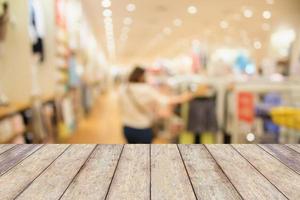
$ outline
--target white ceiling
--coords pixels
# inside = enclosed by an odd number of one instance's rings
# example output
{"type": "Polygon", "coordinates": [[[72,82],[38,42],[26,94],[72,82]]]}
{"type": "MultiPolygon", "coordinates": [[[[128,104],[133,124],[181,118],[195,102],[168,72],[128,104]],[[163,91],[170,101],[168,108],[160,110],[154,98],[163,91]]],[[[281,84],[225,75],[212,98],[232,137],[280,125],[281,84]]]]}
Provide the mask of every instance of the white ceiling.
{"type": "MultiPolygon", "coordinates": [[[[261,41],[264,47],[269,40],[271,32],[282,26],[290,27],[298,30],[300,23],[300,0],[273,0],[274,4],[271,5],[266,2],[269,0],[111,0],[112,4],[111,6],[114,29],[114,35],[116,46],[116,54],[114,62],[120,64],[127,64],[151,61],[159,56],[164,56],[171,57],[185,51],[190,48],[190,42],[195,39],[202,41],[206,41],[209,45],[223,45],[240,46],[252,48],[255,40],[261,41]],[[124,42],[120,41],[121,32],[124,26],[123,22],[125,17],[131,17],[134,21],[129,27],[128,39],[124,42]],[[245,18],[242,11],[247,8],[250,8],[254,14],[252,18],[245,18]],[[187,12],[187,8],[192,5],[196,6],[198,10],[197,14],[192,15],[187,12]],[[267,20],[262,17],[262,12],[269,9],[272,13],[272,18],[267,20]],[[125,7],[130,3],[134,3],[137,9],[133,12],[128,12],[125,7]],[[181,19],[183,23],[181,27],[176,27],[172,22],[177,18],[181,19]],[[261,26],[265,23],[270,24],[271,31],[263,31],[261,26]],[[227,29],[222,29],[219,24],[224,19],[229,25],[227,29]],[[167,26],[172,30],[171,34],[164,34],[163,31],[167,26]]],[[[102,11],[101,0],[82,0],[83,8],[84,12],[92,27],[98,41],[106,52],[106,42],[102,11]]],[[[261,51],[266,50],[262,47],[261,51]]]]}

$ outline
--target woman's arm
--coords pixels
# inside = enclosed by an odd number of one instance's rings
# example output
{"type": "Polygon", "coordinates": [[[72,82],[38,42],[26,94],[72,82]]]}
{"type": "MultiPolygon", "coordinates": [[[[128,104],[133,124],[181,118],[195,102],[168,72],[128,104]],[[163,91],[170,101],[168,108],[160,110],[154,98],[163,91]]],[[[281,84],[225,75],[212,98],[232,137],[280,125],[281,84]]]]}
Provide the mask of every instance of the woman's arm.
{"type": "Polygon", "coordinates": [[[183,103],[190,101],[194,97],[193,93],[190,93],[189,92],[179,95],[170,97],[168,104],[171,105],[175,105],[183,103]]]}
{"type": "Polygon", "coordinates": [[[171,105],[175,105],[187,102],[198,96],[201,96],[206,94],[208,89],[208,87],[206,86],[202,86],[200,87],[199,87],[197,91],[193,93],[191,92],[187,92],[183,94],[175,96],[170,97],[169,104],[171,105]]]}

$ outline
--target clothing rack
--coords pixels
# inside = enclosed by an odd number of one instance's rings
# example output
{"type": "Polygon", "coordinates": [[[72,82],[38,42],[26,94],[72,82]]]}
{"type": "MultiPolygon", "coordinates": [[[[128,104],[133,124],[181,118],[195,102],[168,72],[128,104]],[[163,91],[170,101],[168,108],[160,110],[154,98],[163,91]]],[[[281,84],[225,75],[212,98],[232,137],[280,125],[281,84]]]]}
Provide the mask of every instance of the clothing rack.
{"type": "MultiPolygon", "coordinates": [[[[295,106],[297,105],[295,105],[297,101],[295,98],[299,98],[293,94],[299,94],[300,90],[299,85],[299,83],[294,81],[274,82],[256,82],[251,81],[251,82],[236,83],[233,91],[231,92],[232,98],[231,104],[236,105],[238,105],[238,94],[242,92],[247,92],[253,94],[256,99],[258,95],[264,94],[272,92],[275,92],[284,96],[284,101],[286,105],[295,106]]],[[[240,138],[247,133],[245,133],[241,132],[241,127],[240,120],[238,116],[238,106],[234,106],[232,111],[230,112],[233,114],[232,129],[231,131],[232,143],[245,143],[245,139],[240,138]]],[[[251,130],[248,131],[251,132],[251,130]]]]}

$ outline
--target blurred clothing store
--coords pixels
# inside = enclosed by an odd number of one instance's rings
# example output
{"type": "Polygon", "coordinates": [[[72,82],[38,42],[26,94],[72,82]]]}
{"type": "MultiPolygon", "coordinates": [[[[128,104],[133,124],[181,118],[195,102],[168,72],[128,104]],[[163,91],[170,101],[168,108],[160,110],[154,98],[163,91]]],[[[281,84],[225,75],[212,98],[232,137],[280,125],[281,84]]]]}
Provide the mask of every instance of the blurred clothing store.
{"type": "Polygon", "coordinates": [[[31,143],[157,143],[161,144],[168,143],[190,144],[197,143],[300,143],[300,0],[254,0],[250,1],[238,0],[177,0],[41,0],[0,0],[0,143],[12,143],[16,144],[31,143]]]}

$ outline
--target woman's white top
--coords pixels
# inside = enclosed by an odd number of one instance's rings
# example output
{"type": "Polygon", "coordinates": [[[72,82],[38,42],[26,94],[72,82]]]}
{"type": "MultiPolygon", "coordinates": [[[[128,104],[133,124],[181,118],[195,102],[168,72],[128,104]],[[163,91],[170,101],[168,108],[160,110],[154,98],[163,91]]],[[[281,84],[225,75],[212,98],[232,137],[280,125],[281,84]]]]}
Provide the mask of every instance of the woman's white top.
{"type": "Polygon", "coordinates": [[[140,129],[151,128],[152,126],[153,120],[155,116],[155,111],[159,106],[163,106],[167,105],[168,99],[167,97],[163,95],[150,85],[143,83],[131,83],[126,86],[122,87],[120,93],[120,101],[122,116],[123,125],[133,128],[140,129]],[[139,108],[142,106],[143,110],[139,108]]]}

